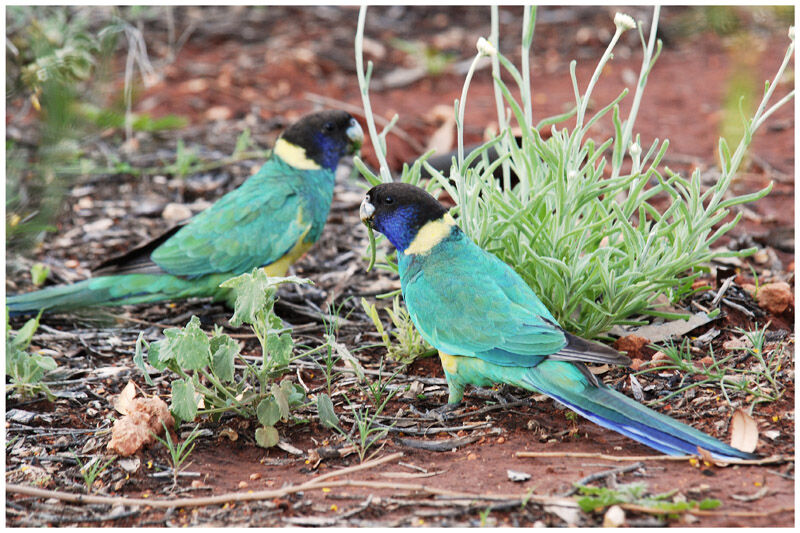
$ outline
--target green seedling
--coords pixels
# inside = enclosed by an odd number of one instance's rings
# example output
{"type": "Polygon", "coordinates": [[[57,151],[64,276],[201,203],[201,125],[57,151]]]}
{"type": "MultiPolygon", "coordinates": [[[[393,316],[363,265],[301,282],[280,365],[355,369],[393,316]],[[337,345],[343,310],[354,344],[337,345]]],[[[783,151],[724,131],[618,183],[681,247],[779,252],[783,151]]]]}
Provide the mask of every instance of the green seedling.
{"type": "Polygon", "coordinates": [[[96,456],[89,462],[85,466],[78,456],[73,451],[72,455],[80,467],[80,472],[85,485],[87,494],[91,493],[96,479],[107,469],[110,464],[116,460],[116,457],[113,457],[104,463],[102,461],[102,456],[96,456]]]}
{"type": "Polygon", "coordinates": [[[163,439],[152,432],[151,433],[158,441],[166,447],[169,453],[170,460],[172,467],[173,483],[173,487],[177,486],[178,477],[181,471],[185,469],[189,464],[183,465],[187,460],[195,448],[195,439],[200,435],[199,424],[194,427],[183,443],[177,443],[172,441],[171,435],[169,430],[164,422],[162,422],[165,432],[165,436],[163,439]]]}

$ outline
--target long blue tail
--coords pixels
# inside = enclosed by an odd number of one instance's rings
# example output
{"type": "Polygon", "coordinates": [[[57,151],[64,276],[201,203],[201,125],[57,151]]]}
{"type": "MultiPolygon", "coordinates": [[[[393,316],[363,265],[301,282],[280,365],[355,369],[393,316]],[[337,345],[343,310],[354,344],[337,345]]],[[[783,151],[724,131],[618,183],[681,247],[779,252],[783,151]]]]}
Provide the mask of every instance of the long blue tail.
{"type": "Polygon", "coordinates": [[[528,386],[560,401],[576,412],[601,426],[618,432],[668,455],[698,454],[698,446],[708,451],[716,458],[723,460],[758,458],[753,454],[738,450],[704,433],[648,408],[634,400],[608,387],[592,385],[573,363],[549,360],[527,371],[521,380],[528,386]]]}

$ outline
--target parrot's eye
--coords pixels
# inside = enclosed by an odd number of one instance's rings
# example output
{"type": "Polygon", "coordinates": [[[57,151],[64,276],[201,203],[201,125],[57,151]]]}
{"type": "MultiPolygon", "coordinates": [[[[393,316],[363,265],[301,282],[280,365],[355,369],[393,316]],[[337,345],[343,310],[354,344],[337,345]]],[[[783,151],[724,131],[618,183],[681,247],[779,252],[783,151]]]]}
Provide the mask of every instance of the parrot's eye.
{"type": "Polygon", "coordinates": [[[393,203],[394,201],[392,197],[391,196],[387,196],[384,200],[384,204],[389,205],[393,203]]]}
{"type": "Polygon", "coordinates": [[[332,132],[335,128],[335,126],[333,122],[326,122],[323,126],[323,131],[328,132],[332,132]]]}

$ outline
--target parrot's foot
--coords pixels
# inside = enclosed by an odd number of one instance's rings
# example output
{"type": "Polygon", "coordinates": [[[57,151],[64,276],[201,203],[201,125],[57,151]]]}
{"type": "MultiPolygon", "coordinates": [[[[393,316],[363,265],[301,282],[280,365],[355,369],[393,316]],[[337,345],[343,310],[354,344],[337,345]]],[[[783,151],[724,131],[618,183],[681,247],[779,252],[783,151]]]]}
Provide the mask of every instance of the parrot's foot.
{"type": "Polygon", "coordinates": [[[428,417],[437,419],[438,421],[443,422],[452,417],[453,412],[463,405],[461,401],[456,403],[447,403],[437,408],[429,410],[426,414],[428,417]]]}
{"type": "Polygon", "coordinates": [[[494,400],[502,406],[505,407],[507,404],[516,402],[520,399],[511,394],[515,387],[505,384],[501,384],[499,387],[490,389],[488,388],[477,388],[473,391],[473,395],[485,400],[494,400]]]}

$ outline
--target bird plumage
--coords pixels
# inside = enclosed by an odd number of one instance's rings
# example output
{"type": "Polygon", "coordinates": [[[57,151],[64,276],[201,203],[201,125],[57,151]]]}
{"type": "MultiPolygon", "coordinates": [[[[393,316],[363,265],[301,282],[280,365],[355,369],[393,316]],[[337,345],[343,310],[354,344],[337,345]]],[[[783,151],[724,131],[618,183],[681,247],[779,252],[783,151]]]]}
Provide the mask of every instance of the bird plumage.
{"type": "Polygon", "coordinates": [[[752,457],[692,428],[648,408],[600,383],[584,363],[630,364],[627,357],[606,346],[579,338],[564,331],[532,290],[513,269],[475,244],[460,230],[444,207],[422,189],[405,184],[391,183],[376,186],[368,192],[361,209],[362,220],[387,237],[397,249],[401,288],[410,317],[424,339],[439,351],[448,384],[450,404],[460,402],[467,384],[482,386],[504,383],[547,394],[601,426],[617,431],[667,454],[696,454],[698,446],[723,459],[752,457]]]}
{"type": "Polygon", "coordinates": [[[228,290],[219,288],[220,283],[234,276],[262,266],[273,276],[284,276],[288,267],[319,239],[331,205],[336,167],[343,156],[353,153],[360,147],[363,137],[360,126],[347,112],[325,111],[306,116],[288,128],[276,143],[273,154],[257,173],[186,223],[142,246],[100,265],[97,271],[101,276],[70,285],[53,287],[7,298],[10,313],[34,312],[40,310],[66,310],[95,305],[119,305],[198,296],[227,297],[228,290]]]}

